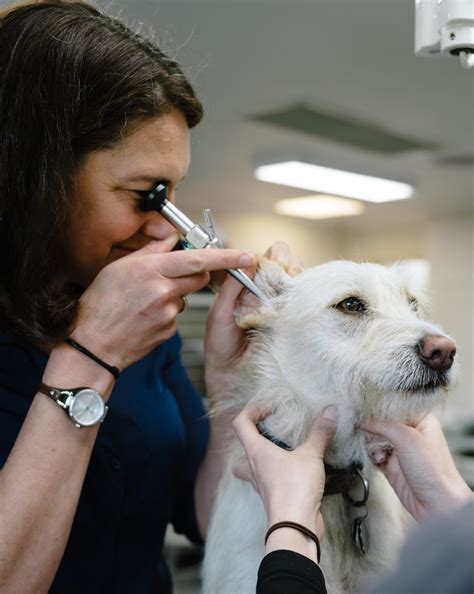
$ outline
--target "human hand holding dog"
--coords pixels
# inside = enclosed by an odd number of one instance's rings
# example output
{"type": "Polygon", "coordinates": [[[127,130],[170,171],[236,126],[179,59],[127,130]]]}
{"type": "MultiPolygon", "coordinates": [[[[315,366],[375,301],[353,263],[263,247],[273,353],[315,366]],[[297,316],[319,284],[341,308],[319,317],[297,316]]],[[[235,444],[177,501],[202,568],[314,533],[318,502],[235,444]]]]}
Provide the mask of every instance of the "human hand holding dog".
{"type": "MultiPolygon", "coordinates": [[[[322,540],[324,532],[323,518],[320,512],[320,507],[325,485],[324,454],[336,431],[336,418],[337,412],[335,406],[328,406],[316,417],[306,441],[292,451],[284,450],[260,434],[256,426],[265,416],[257,407],[247,407],[232,423],[247,455],[237,460],[232,470],[236,477],[250,482],[261,497],[266,511],[269,527],[279,522],[286,521],[296,522],[308,528],[322,540]]],[[[313,542],[301,533],[291,528],[280,528],[269,536],[266,546],[266,553],[283,548],[295,551],[316,561],[316,548],[313,542]]]]}
{"type": "MultiPolygon", "coordinates": [[[[219,293],[211,308],[207,322],[206,331],[205,354],[206,363],[205,368],[207,393],[210,400],[211,406],[217,402],[222,391],[229,383],[230,376],[238,372],[243,361],[247,346],[247,332],[236,324],[234,315],[239,297],[244,291],[241,284],[228,274],[223,282],[219,283],[219,273],[213,277],[213,283],[219,286],[219,293]]],[[[298,274],[303,270],[301,262],[291,251],[288,245],[282,241],[276,241],[265,252],[264,257],[277,263],[291,276],[298,274]]],[[[257,261],[253,266],[245,268],[245,272],[252,278],[255,274],[257,267],[257,261]]],[[[255,300],[255,309],[261,306],[258,298],[248,293],[248,298],[255,300]]]]}
{"type": "Polygon", "coordinates": [[[473,497],[472,492],[459,473],[455,465],[439,422],[431,413],[414,426],[408,426],[400,423],[371,420],[361,427],[372,435],[379,435],[388,440],[393,445],[393,453],[388,457],[381,452],[375,451],[371,452],[371,459],[384,473],[403,505],[416,520],[420,521],[432,513],[445,511],[451,507],[460,504],[473,497]]]}

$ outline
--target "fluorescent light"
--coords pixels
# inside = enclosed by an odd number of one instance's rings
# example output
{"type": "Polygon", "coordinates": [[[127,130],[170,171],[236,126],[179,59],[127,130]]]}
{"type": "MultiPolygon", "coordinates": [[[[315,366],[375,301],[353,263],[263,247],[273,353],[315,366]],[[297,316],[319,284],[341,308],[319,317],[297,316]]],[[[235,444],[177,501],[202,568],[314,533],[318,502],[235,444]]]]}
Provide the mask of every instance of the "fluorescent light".
{"type": "Polygon", "coordinates": [[[289,161],[258,167],[255,171],[256,178],[263,181],[324,193],[332,194],[374,202],[383,202],[406,199],[411,197],[414,191],[413,187],[405,183],[334,169],[296,161],[289,161]]]}
{"type": "Polygon", "coordinates": [[[363,212],[365,207],[362,203],[355,200],[325,195],[319,195],[284,199],[277,201],[274,206],[274,210],[280,214],[313,219],[320,219],[359,215],[363,212]]]}

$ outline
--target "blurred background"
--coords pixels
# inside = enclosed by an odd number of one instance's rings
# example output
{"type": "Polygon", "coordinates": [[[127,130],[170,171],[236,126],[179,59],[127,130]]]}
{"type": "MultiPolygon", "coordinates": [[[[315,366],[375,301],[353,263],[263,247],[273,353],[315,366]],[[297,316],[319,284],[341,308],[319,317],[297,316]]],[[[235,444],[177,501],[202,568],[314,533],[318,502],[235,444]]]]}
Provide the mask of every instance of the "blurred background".
{"type": "MultiPolygon", "coordinates": [[[[415,0],[266,0],[164,1],[151,0],[118,0],[96,3],[138,29],[157,38],[166,52],[180,61],[193,82],[206,110],[204,121],[192,134],[192,164],[187,178],[178,191],[178,205],[201,222],[202,208],[211,208],[226,245],[263,252],[274,239],[284,239],[307,266],[338,258],[388,263],[408,259],[427,282],[432,302],[432,316],[457,342],[463,377],[442,414],[460,468],[473,485],[473,321],[474,70],[464,70],[453,57],[425,58],[414,56],[415,0]],[[315,219],[277,214],[274,210],[279,199],[318,195],[316,191],[256,180],[255,168],[264,164],[295,160],[407,183],[414,187],[412,198],[378,203],[358,201],[364,211],[357,215],[315,219]]],[[[180,322],[185,339],[185,359],[196,382],[201,382],[203,325],[209,300],[200,294],[180,322]]],[[[169,554],[178,569],[176,593],[189,594],[198,588],[197,553],[185,548],[179,537],[169,536],[169,554]]]]}

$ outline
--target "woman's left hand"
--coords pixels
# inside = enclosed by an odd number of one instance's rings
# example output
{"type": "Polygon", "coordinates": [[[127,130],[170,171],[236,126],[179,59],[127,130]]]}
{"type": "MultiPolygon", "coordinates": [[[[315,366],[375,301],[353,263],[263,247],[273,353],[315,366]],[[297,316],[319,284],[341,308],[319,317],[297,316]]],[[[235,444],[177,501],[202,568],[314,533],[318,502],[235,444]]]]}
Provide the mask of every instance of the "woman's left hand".
{"type": "MultiPolygon", "coordinates": [[[[234,314],[239,296],[244,289],[234,278],[228,274],[220,288],[219,294],[213,304],[208,317],[206,332],[205,357],[206,361],[205,368],[207,393],[212,404],[219,400],[219,396],[225,387],[229,385],[229,380],[240,369],[247,346],[247,333],[236,324],[234,314]]],[[[294,276],[303,270],[300,260],[291,254],[289,247],[285,242],[277,241],[270,246],[264,256],[280,264],[290,275],[294,276]]],[[[256,268],[244,270],[250,277],[254,276],[256,268]]]]}

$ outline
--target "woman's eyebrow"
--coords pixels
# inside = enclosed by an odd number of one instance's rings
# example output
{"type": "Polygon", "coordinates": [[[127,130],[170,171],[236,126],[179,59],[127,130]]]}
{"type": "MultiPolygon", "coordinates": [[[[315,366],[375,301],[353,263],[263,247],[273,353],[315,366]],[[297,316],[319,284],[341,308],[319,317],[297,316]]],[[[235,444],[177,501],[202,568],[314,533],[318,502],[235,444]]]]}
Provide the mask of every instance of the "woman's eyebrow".
{"type": "MultiPolygon", "coordinates": [[[[136,175],[138,176],[127,177],[125,181],[132,182],[138,182],[142,181],[150,183],[154,183],[154,184],[163,182],[170,183],[170,180],[164,177],[160,176],[140,175],[136,175]]],[[[183,181],[187,175],[185,175],[178,181],[183,181]]]]}

